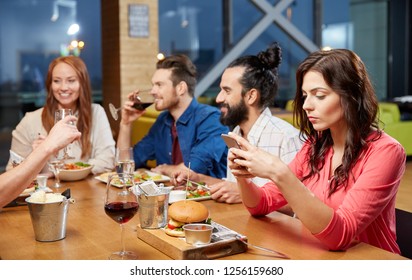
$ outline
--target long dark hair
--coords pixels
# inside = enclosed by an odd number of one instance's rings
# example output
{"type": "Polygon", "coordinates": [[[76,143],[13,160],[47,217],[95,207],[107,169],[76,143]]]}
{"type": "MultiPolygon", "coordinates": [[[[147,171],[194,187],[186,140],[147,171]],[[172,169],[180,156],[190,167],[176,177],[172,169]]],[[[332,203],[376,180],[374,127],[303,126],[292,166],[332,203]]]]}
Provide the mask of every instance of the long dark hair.
{"type": "Polygon", "coordinates": [[[53,96],[52,85],[53,78],[52,74],[55,67],[60,63],[64,63],[72,67],[76,73],[79,80],[80,88],[79,98],[76,103],[76,107],[78,112],[78,117],[77,126],[82,135],[80,142],[82,149],[82,153],[81,158],[91,154],[92,147],[90,138],[92,123],[92,91],[91,84],[87,68],[84,62],[81,58],[74,56],[63,56],[55,59],[49,64],[49,66],[45,84],[47,91],[46,103],[42,113],[42,124],[48,133],[54,125],[54,113],[58,106],[58,100],[53,96]]]}
{"type": "Polygon", "coordinates": [[[310,141],[311,147],[307,156],[310,170],[301,180],[303,181],[308,178],[318,174],[324,165],[326,151],[334,144],[329,129],[320,132],[315,130],[309,121],[303,107],[304,99],[301,91],[304,77],[308,71],[315,71],[321,74],[330,88],[340,95],[341,103],[348,128],[348,132],[346,136],[344,151],[341,165],[334,171],[332,183],[330,185],[329,196],[342,186],[346,188],[352,168],[359,158],[367,145],[367,138],[372,129],[378,131],[377,137],[374,140],[380,137],[381,133],[378,126],[377,111],[378,113],[378,103],[373,86],[370,80],[365,66],[361,59],[354,52],[344,49],[336,49],[328,51],[318,51],[311,54],[299,65],[296,74],[296,81],[297,87],[294,102],[294,117],[301,131],[301,135],[310,141]]]}
{"type": "Polygon", "coordinates": [[[240,67],[238,66],[245,67],[245,70],[240,82],[242,86],[242,97],[251,89],[254,88],[260,93],[259,106],[262,107],[270,106],[274,104],[274,100],[278,90],[278,68],[281,62],[282,56],[281,49],[278,43],[274,41],[267,50],[260,52],[256,55],[250,55],[241,57],[233,61],[227,68],[240,67]]]}

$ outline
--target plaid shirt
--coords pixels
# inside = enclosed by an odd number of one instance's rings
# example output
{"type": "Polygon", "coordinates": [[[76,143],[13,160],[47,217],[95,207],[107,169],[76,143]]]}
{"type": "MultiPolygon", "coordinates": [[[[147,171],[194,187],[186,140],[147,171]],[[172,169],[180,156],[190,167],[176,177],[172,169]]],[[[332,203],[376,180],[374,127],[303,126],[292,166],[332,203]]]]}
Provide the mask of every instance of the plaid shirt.
{"type": "MultiPolygon", "coordinates": [[[[253,145],[274,155],[278,156],[281,160],[287,164],[293,160],[296,154],[300,149],[303,143],[299,138],[299,130],[287,122],[277,117],[273,116],[269,108],[266,108],[261,114],[254,124],[252,128],[247,136],[247,140],[253,145]]],[[[251,180],[258,186],[262,186],[270,180],[256,177],[251,180]]],[[[228,167],[227,169],[227,180],[230,181],[237,181],[228,167]]],[[[236,126],[233,131],[235,133],[242,136],[239,126],[236,126]]]]}

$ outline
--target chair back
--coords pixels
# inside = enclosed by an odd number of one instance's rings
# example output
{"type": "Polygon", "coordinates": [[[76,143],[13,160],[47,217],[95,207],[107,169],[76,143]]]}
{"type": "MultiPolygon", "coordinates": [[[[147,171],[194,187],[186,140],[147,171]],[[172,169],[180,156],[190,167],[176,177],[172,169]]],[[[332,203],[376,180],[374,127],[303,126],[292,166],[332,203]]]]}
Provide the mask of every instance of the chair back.
{"type": "Polygon", "coordinates": [[[293,112],[294,108],[294,100],[288,100],[285,106],[285,110],[291,112],[293,112]]]}
{"type": "Polygon", "coordinates": [[[388,102],[380,102],[379,105],[379,117],[381,121],[385,124],[394,123],[399,122],[401,117],[399,108],[397,104],[388,102]]]}
{"type": "Polygon", "coordinates": [[[397,242],[401,251],[401,255],[410,259],[412,259],[412,213],[399,209],[395,209],[396,217],[396,222],[397,242]]]}

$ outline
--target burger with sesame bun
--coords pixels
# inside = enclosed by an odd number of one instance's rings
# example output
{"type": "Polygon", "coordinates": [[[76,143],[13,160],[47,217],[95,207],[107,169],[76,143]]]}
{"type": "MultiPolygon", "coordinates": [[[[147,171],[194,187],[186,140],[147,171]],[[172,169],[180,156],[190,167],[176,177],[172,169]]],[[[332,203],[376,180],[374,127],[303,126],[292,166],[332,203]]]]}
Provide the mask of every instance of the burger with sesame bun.
{"type": "Polygon", "coordinates": [[[209,212],[207,208],[202,204],[196,201],[184,200],[174,202],[174,203],[170,205],[168,210],[169,220],[168,224],[165,227],[165,232],[169,235],[175,237],[185,237],[184,231],[182,227],[186,224],[191,223],[205,223],[209,222],[208,218],[209,216],[209,212]]]}

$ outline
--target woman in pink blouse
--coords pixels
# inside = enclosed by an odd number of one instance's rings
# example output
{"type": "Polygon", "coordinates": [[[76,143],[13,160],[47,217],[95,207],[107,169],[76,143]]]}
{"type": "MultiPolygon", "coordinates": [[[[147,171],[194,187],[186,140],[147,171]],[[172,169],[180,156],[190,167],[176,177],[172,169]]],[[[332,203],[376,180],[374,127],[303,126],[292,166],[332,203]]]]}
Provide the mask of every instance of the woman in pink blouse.
{"type": "Polygon", "coordinates": [[[305,143],[292,162],[288,166],[278,158],[249,144],[246,140],[231,133],[231,137],[238,141],[242,149],[231,148],[229,154],[229,166],[237,179],[244,204],[252,215],[257,216],[267,214],[289,204],[295,214],[310,231],[331,250],[345,250],[356,242],[364,242],[395,253],[400,253],[396,240],[395,213],[395,200],[399,184],[405,169],[406,156],[403,147],[396,141],[378,128],[378,101],[364,65],[360,58],[352,51],[341,49],[327,51],[318,51],[309,55],[300,65],[296,74],[297,89],[294,101],[294,115],[305,143]],[[256,186],[248,179],[255,176],[267,178],[273,181],[260,188],[256,186]]]}

